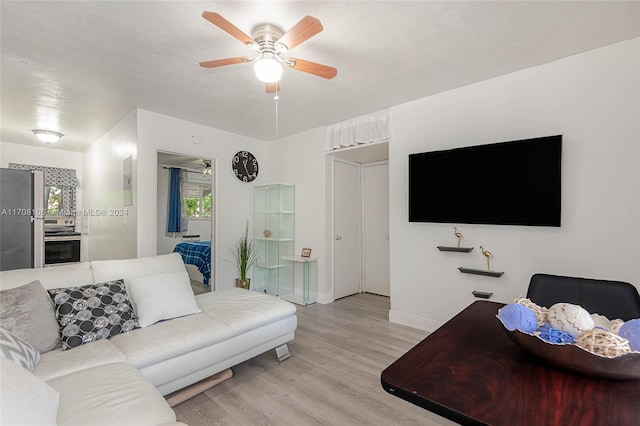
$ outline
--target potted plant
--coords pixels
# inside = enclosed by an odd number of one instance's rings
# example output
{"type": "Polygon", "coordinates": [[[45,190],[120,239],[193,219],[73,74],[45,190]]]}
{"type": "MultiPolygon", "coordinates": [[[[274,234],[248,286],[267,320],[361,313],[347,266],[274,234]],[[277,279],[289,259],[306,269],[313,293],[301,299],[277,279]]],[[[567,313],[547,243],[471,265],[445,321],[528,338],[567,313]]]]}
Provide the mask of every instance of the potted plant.
{"type": "Polygon", "coordinates": [[[237,239],[234,248],[233,254],[236,261],[236,266],[240,277],[235,280],[235,286],[249,290],[250,286],[250,278],[247,278],[247,271],[256,263],[258,256],[258,252],[257,247],[254,243],[253,239],[250,239],[248,234],[249,226],[248,221],[247,221],[244,234],[237,239]]]}

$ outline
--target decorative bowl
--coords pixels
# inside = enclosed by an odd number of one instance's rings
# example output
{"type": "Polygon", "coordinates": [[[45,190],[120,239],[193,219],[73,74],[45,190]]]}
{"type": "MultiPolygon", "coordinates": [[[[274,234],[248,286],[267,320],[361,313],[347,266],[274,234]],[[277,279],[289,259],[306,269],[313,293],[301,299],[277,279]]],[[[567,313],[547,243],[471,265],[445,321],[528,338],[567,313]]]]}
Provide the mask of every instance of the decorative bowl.
{"type": "Polygon", "coordinates": [[[545,341],[534,334],[525,333],[518,330],[511,331],[507,329],[501,319],[497,317],[503,326],[503,330],[511,340],[523,350],[541,359],[550,364],[572,372],[599,378],[627,380],[640,379],[640,352],[633,352],[615,357],[606,357],[594,354],[574,344],[558,344],[545,341]]]}

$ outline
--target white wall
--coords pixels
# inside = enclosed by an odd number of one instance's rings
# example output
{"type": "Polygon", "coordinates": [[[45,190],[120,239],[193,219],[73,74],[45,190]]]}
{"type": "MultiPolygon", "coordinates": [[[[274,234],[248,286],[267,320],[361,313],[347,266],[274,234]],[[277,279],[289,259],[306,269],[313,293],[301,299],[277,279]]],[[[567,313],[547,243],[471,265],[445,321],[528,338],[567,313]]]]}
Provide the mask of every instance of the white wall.
{"type": "Polygon", "coordinates": [[[137,171],[140,178],[137,182],[138,203],[137,257],[151,256],[157,254],[157,177],[157,150],[212,159],[215,176],[215,227],[214,232],[215,240],[212,246],[213,266],[216,289],[232,287],[237,274],[231,250],[235,238],[243,232],[246,220],[253,224],[253,186],[269,182],[269,168],[264,166],[266,159],[267,143],[145,110],[138,110],[138,160],[137,171]],[[260,171],[257,179],[249,184],[238,181],[232,173],[230,163],[233,155],[240,150],[249,150],[256,156],[260,165],[260,171]],[[198,136],[200,144],[192,144],[192,136],[198,136]]]}
{"type": "MultiPolygon", "coordinates": [[[[393,137],[390,146],[391,320],[430,331],[473,302],[472,289],[493,292],[492,300],[508,303],[526,292],[531,275],[537,272],[628,281],[640,288],[640,54],[640,38],[390,108],[393,137]],[[470,254],[445,253],[437,251],[436,246],[455,243],[451,224],[409,223],[407,219],[407,156],[411,153],[550,135],[563,134],[562,228],[457,224],[467,244],[477,248],[470,254]],[[482,244],[494,254],[492,269],[506,272],[500,279],[462,274],[456,269],[460,266],[482,268],[485,261],[478,248],[482,244]]],[[[468,183],[482,191],[486,190],[482,181],[468,183]]]]}
{"type": "Polygon", "coordinates": [[[135,185],[137,179],[136,164],[137,113],[134,111],[83,152],[84,188],[84,200],[83,207],[86,214],[83,218],[83,246],[88,247],[88,260],[124,259],[136,257],[139,200],[135,185]],[[129,156],[133,157],[133,205],[125,206],[123,196],[123,160],[129,156]],[[127,214],[121,216],[120,211],[127,214]]]}
{"type": "Polygon", "coordinates": [[[75,169],[79,180],[81,181],[82,173],[82,153],[78,152],[51,148],[43,144],[43,146],[37,146],[17,144],[6,142],[0,142],[0,167],[7,168],[9,163],[17,163],[38,165],[52,167],[75,169]]]}
{"type": "Polygon", "coordinates": [[[325,303],[333,300],[332,284],[330,278],[330,260],[326,248],[326,235],[332,231],[327,228],[327,213],[325,196],[327,189],[325,174],[325,166],[326,156],[323,150],[324,136],[324,128],[318,128],[274,141],[268,143],[268,164],[272,182],[282,182],[295,184],[295,244],[294,253],[299,254],[303,247],[312,249],[312,257],[318,257],[318,301],[325,303]]]}

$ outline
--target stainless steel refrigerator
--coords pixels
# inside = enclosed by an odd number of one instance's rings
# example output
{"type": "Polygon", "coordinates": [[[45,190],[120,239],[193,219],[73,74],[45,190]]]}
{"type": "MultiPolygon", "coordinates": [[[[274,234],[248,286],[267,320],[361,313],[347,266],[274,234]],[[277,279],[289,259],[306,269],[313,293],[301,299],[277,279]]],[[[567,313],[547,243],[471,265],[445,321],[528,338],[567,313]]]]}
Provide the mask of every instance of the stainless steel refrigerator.
{"type": "Polygon", "coordinates": [[[44,204],[44,175],[42,171],[17,170],[0,168],[0,271],[27,268],[38,268],[44,265],[44,216],[46,211],[44,204]]]}

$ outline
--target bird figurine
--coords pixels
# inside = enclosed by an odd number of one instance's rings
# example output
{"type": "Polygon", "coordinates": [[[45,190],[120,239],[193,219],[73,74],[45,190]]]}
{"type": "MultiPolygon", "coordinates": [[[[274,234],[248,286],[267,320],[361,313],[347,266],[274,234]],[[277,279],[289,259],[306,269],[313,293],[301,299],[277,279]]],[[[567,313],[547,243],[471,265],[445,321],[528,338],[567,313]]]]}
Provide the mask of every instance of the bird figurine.
{"type": "Polygon", "coordinates": [[[487,250],[484,249],[483,246],[481,246],[479,247],[482,253],[486,258],[487,266],[487,271],[490,271],[490,260],[493,256],[492,253],[487,250]]]}
{"type": "Polygon", "coordinates": [[[462,235],[462,233],[458,232],[457,227],[454,227],[454,235],[456,236],[457,240],[457,247],[459,248],[461,243],[462,235]]]}

